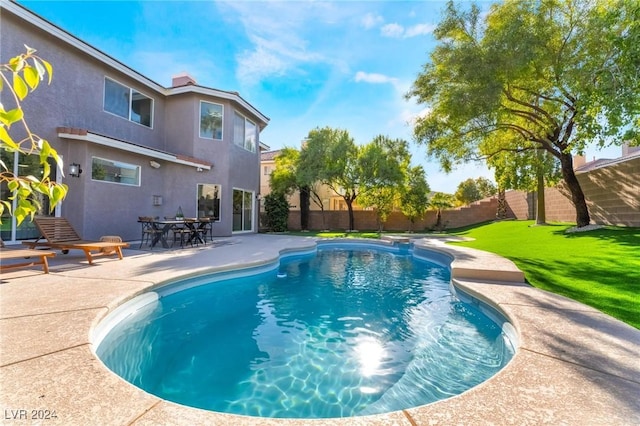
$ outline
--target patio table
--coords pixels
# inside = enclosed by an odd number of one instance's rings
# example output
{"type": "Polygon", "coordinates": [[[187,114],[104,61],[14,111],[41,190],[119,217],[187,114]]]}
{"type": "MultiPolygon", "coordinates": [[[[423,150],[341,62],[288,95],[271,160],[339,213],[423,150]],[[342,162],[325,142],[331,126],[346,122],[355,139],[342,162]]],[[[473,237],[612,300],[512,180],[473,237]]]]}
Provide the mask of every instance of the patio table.
{"type": "Polygon", "coordinates": [[[210,219],[190,218],[185,218],[184,223],[187,228],[190,232],[189,238],[186,243],[193,245],[194,241],[197,244],[201,243],[206,244],[206,235],[203,240],[204,233],[207,231],[207,227],[210,223],[210,219]]]}
{"type": "MultiPolygon", "coordinates": [[[[195,218],[186,218],[184,219],[156,219],[148,222],[152,228],[158,232],[154,233],[153,239],[151,240],[150,247],[153,248],[160,242],[163,248],[169,248],[171,247],[168,240],[169,231],[173,230],[179,225],[184,226],[189,232],[189,236],[186,243],[193,245],[194,241],[197,244],[201,243],[206,244],[202,237],[202,235],[210,221],[208,219],[202,220],[195,218]]],[[[181,246],[183,242],[181,238],[181,246]]]]}
{"type": "Polygon", "coordinates": [[[161,242],[163,248],[170,248],[167,238],[169,231],[173,229],[174,226],[186,223],[182,220],[154,220],[148,222],[153,229],[160,232],[155,232],[152,241],[151,239],[150,247],[152,248],[156,246],[158,242],[161,242]]]}

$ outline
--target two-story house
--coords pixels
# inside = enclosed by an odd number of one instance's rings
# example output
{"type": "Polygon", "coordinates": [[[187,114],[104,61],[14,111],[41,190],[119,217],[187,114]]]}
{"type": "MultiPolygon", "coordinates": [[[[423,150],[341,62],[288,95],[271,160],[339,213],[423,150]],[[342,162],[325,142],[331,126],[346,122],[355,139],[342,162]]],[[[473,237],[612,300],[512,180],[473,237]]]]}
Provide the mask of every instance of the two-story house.
{"type": "MultiPolygon", "coordinates": [[[[64,177],[58,169],[54,178],[70,186],[67,197],[52,214],[66,217],[83,237],[93,239],[106,235],[119,235],[126,240],[134,240],[141,236],[137,216],[175,216],[179,207],[186,217],[206,216],[214,219],[213,232],[214,236],[226,236],[241,232],[257,232],[257,199],[260,188],[260,158],[259,135],[270,120],[237,93],[200,86],[188,74],[175,76],[170,87],[165,87],[13,2],[0,0],[0,62],[7,63],[12,57],[25,52],[25,45],[37,50],[37,54],[53,65],[53,79],[50,85],[42,84],[24,100],[22,106],[32,131],[50,142],[64,160],[64,177]]],[[[38,172],[39,164],[27,155],[20,155],[0,150],[5,165],[21,175],[38,172]]],[[[37,237],[31,223],[23,223],[19,228],[10,216],[3,218],[2,237],[6,242],[37,237]]],[[[12,102],[7,89],[2,94],[2,103],[8,108],[12,102]]],[[[10,194],[4,185],[1,197],[6,200],[10,194]]],[[[44,204],[42,214],[50,214],[44,204]]]]}

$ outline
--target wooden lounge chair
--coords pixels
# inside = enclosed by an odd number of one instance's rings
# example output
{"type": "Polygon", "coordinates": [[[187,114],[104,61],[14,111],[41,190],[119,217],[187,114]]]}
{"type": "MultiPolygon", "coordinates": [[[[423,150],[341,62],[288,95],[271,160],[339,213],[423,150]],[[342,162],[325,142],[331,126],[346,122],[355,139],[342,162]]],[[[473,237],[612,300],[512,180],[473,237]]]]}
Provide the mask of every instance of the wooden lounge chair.
{"type": "Polygon", "coordinates": [[[47,258],[55,256],[54,252],[50,251],[27,249],[14,249],[6,248],[1,238],[0,241],[0,271],[11,269],[37,265],[42,265],[44,273],[49,274],[49,268],[47,258]],[[27,261],[19,263],[6,263],[7,260],[13,260],[16,259],[31,259],[27,261]]]}
{"type": "Polygon", "coordinates": [[[89,264],[93,264],[93,258],[98,256],[116,254],[118,255],[119,259],[123,259],[122,248],[129,247],[129,243],[113,241],[103,241],[83,240],[77,233],[65,218],[57,217],[40,216],[34,218],[34,223],[42,236],[34,241],[22,241],[22,243],[32,249],[36,247],[48,247],[62,250],[63,253],[68,253],[69,250],[74,249],[83,250],[87,259],[89,264]]]}

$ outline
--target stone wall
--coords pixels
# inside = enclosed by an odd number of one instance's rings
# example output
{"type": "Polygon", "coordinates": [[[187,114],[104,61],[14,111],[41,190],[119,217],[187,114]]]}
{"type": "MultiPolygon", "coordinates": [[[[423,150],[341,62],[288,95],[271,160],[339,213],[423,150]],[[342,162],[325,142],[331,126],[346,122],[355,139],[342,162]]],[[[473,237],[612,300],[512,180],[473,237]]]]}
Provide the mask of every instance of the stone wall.
{"type": "MultiPolygon", "coordinates": [[[[626,161],[614,163],[604,167],[576,174],[585,195],[592,222],[596,224],[640,227],[640,156],[626,161]]],[[[575,223],[576,213],[568,189],[561,184],[556,187],[545,189],[546,218],[548,221],[571,222],[575,223]]],[[[519,191],[507,191],[505,195],[509,209],[509,214],[516,219],[535,219],[536,194],[519,191]]]]}
{"type": "MultiPolygon", "coordinates": [[[[492,198],[473,203],[469,206],[442,211],[442,217],[441,222],[444,229],[457,228],[495,219],[497,207],[497,199],[492,198]]],[[[401,212],[392,212],[384,225],[383,229],[387,231],[421,231],[434,229],[436,222],[436,211],[427,211],[423,218],[412,224],[401,212]]],[[[327,229],[332,230],[345,230],[349,228],[349,218],[348,211],[325,211],[323,220],[323,213],[319,211],[311,211],[309,218],[309,228],[313,230],[327,229]]],[[[355,229],[362,231],[379,229],[375,211],[354,211],[354,223],[355,229]]],[[[292,210],[289,214],[288,230],[300,230],[300,211],[292,210]]]]}
{"type": "MultiPolygon", "coordinates": [[[[577,174],[578,179],[584,191],[593,224],[599,224],[640,227],[640,157],[621,162],[614,162],[608,166],[577,174]]],[[[464,207],[442,211],[442,222],[444,229],[452,229],[493,220],[496,218],[497,202],[496,198],[489,198],[464,207]]],[[[545,189],[546,221],[575,223],[576,213],[568,191],[561,183],[557,187],[545,189]]],[[[507,191],[505,195],[507,206],[507,217],[520,220],[535,219],[536,204],[537,200],[535,192],[507,191]]],[[[382,229],[389,231],[421,231],[434,229],[436,221],[436,211],[427,211],[422,219],[413,224],[401,213],[393,211],[382,229]]],[[[324,215],[319,211],[310,211],[309,226],[312,230],[328,229],[333,230],[345,230],[349,228],[348,211],[325,211],[324,215]]],[[[354,211],[355,226],[356,230],[375,230],[379,228],[374,211],[354,211]]],[[[290,230],[300,230],[300,211],[290,211],[288,225],[290,230]]]]}

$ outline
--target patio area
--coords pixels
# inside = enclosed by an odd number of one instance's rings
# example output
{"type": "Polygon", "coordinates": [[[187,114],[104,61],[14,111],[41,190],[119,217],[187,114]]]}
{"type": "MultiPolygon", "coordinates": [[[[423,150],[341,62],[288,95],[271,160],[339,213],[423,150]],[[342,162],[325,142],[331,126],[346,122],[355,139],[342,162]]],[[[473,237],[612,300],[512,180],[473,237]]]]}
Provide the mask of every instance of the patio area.
{"type": "Polygon", "coordinates": [[[89,266],[82,252],[59,253],[49,261],[50,274],[45,274],[37,267],[3,272],[0,279],[0,403],[4,424],[125,425],[229,425],[429,425],[476,424],[623,425],[640,424],[640,331],[594,309],[565,298],[533,288],[522,282],[520,273],[511,262],[487,253],[465,248],[446,246],[438,239],[424,239],[415,244],[455,255],[452,272],[456,285],[478,298],[489,302],[507,315],[518,331],[519,347],[513,360],[493,378],[459,396],[425,406],[374,416],[338,419],[290,420],[235,416],[190,408],[162,400],[131,385],[108,370],[93,354],[91,331],[104,317],[122,303],[162,282],[175,278],[274,262],[283,251],[314,248],[315,238],[280,235],[249,234],[216,239],[206,245],[165,250],[136,250],[137,243],[124,250],[124,259],[100,258],[89,266]],[[56,418],[44,419],[44,415],[54,413],[56,418]]]}

